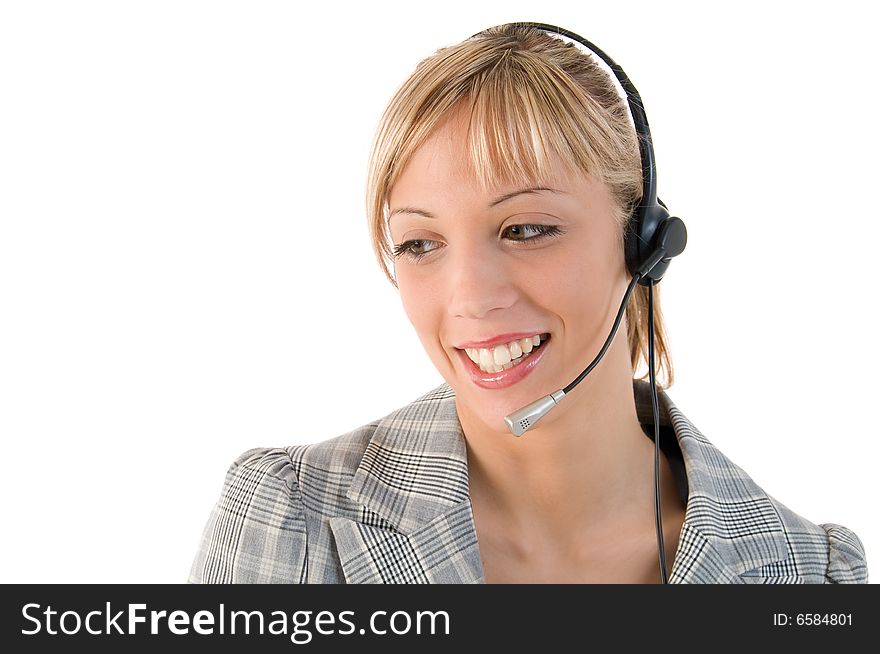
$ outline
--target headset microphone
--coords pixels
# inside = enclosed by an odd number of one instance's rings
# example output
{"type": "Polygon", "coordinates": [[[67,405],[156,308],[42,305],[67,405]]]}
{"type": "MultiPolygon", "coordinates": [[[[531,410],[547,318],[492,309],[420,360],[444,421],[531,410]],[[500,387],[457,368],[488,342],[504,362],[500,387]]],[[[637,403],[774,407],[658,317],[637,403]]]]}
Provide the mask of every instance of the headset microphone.
{"type": "Polygon", "coordinates": [[[624,239],[624,249],[627,268],[632,277],[618,311],[612,328],[601,350],[588,367],[567,386],[516,411],[503,419],[514,436],[521,436],[553,408],[599,363],[613,340],[632,292],[638,283],[648,288],[648,361],[654,423],[655,464],[654,468],[655,514],[661,583],[668,583],[666,559],[662,528],[659,476],[659,405],[655,380],[653,286],[661,280],[671,259],[684,251],[687,240],[687,232],[683,220],[670,216],[665,205],[657,195],[656,171],[652,141],[646,114],[640,95],[622,68],[600,49],[579,35],[560,27],[542,23],[527,22],[510,25],[535,28],[569,38],[583,45],[607,64],[625,92],[639,144],[642,173],[642,199],[630,219],[624,239]]]}

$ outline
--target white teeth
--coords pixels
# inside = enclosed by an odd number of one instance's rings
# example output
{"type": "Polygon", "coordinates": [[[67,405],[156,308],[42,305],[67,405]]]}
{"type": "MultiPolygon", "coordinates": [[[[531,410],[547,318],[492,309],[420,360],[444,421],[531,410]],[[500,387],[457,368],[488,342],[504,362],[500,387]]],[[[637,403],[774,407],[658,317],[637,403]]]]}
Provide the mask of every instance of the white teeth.
{"type": "Polygon", "coordinates": [[[520,357],[523,353],[523,352],[520,346],[519,341],[513,341],[509,346],[511,360],[520,357]]]}
{"type": "Polygon", "coordinates": [[[495,347],[493,353],[495,366],[498,367],[510,362],[512,358],[511,353],[507,346],[508,345],[500,345],[495,347]]]}
{"type": "Polygon", "coordinates": [[[479,359],[478,364],[482,369],[486,370],[490,370],[494,371],[495,366],[494,363],[494,359],[492,355],[488,349],[479,349],[479,359]]]}
{"type": "Polygon", "coordinates": [[[484,371],[492,373],[507,369],[519,363],[520,358],[530,353],[535,347],[541,343],[541,335],[537,335],[490,348],[466,348],[467,356],[484,371]]]}

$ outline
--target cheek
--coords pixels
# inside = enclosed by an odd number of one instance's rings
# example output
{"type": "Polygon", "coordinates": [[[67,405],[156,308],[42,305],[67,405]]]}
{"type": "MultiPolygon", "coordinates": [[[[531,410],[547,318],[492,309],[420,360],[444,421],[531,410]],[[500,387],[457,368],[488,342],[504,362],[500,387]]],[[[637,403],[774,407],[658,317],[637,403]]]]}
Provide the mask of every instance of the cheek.
{"type": "Polygon", "coordinates": [[[403,279],[398,278],[398,286],[404,310],[414,330],[426,353],[437,369],[441,371],[446,362],[446,358],[439,340],[442,327],[442,305],[433,294],[419,284],[408,285],[403,279]]]}
{"type": "Polygon", "coordinates": [[[398,289],[404,310],[410,322],[416,330],[420,338],[424,342],[423,336],[429,331],[436,331],[439,325],[438,302],[433,291],[425,284],[412,279],[408,274],[398,275],[398,289]]]}
{"type": "Polygon", "coordinates": [[[599,327],[601,320],[619,304],[621,298],[615,296],[623,268],[623,253],[615,250],[610,243],[607,247],[591,247],[590,243],[580,241],[581,247],[567,248],[563,256],[548,258],[542,266],[540,273],[540,303],[563,316],[564,321],[577,324],[579,329],[599,327]]]}
{"type": "MultiPolygon", "coordinates": [[[[589,320],[590,316],[600,311],[599,303],[603,293],[602,287],[605,283],[597,266],[581,259],[561,269],[548,271],[548,280],[541,284],[540,291],[536,296],[538,303],[555,313],[559,314],[564,322],[573,322],[583,327],[585,320],[589,320]]],[[[607,290],[603,292],[607,295],[607,290]]]]}

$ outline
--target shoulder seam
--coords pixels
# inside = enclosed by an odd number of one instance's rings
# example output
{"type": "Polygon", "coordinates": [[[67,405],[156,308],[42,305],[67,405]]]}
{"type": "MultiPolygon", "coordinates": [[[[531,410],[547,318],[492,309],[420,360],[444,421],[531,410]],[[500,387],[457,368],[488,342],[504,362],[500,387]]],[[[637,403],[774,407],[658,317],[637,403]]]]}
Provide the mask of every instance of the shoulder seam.
{"type": "Polygon", "coordinates": [[[233,471],[240,467],[255,471],[262,471],[264,475],[274,478],[280,481],[301,500],[299,486],[299,481],[297,471],[289,453],[284,448],[276,447],[259,447],[250,449],[241,454],[229,469],[233,471]],[[288,479],[280,475],[277,470],[271,469],[274,462],[266,463],[266,459],[273,456],[279,456],[278,460],[285,466],[289,466],[296,484],[296,488],[291,487],[288,479]],[[258,452],[262,452],[262,456],[257,459],[252,456],[258,452]]]}

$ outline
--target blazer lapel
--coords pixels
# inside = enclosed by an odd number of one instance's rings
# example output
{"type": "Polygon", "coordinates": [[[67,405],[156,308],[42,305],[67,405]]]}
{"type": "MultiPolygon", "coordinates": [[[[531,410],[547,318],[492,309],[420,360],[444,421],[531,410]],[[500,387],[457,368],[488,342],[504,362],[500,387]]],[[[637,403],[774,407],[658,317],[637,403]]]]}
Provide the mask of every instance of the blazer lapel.
{"type": "Polygon", "coordinates": [[[329,520],[341,564],[348,583],[484,583],[484,578],[469,496],[466,448],[456,410],[453,390],[444,384],[379,422],[347,492],[347,497],[363,507],[362,520],[337,517],[329,520]]]}
{"type": "MultiPolygon", "coordinates": [[[[682,453],[688,484],[688,499],[678,547],[669,579],[670,583],[761,583],[767,575],[779,580],[779,574],[789,553],[783,525],[770,497],[741,469],[723,455],[681,412],[664,392],[658,389],[662,425],[667,424],[672,427],[682,453]]],[[[639,420],[644,424],[653,424],[649,383],[636,381],[634,387],[639,420]]]]}

